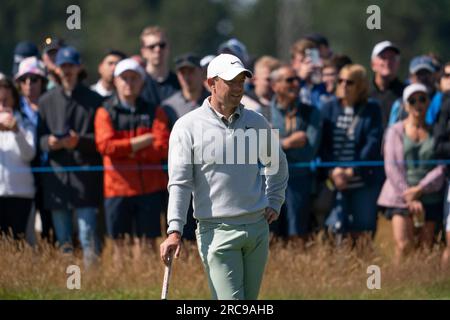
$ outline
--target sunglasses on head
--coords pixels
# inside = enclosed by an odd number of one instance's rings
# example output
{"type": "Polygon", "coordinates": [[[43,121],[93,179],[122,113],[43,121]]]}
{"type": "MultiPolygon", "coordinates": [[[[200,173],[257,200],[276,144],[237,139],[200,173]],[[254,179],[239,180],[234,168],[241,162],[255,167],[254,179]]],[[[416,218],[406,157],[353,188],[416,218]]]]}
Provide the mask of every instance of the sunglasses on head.
{"type": "Polygon", "coordinates": [[[423,96],[419,96],[417,99],[413,97],[408,99],[408,103],[411,105],[416,105],[417,103],[418,102],[423,103],[423,104],[427,102],[427,97],[422,95],[423,96]]]}
{"type": "Polygon", "coordinates": [[[31,83],[35,83],[39,81],[39,77],[38,76],[30,75],[26,75],[28,76],[24,76],[19,79],[20,82],[25,83],[27,79],[29,79],[31,83]]]}
{"type": "Polygon", "coordinates": [[[150,50],[154,50],[157,47],[161,48],[159,49],[164,49],[167,45],[167,43],[165,42],[159,42],[159,43],[148,45],[144,47],[150,50]]]}
{"type": "Polygon", "coordinates": [[[340,84],[344,83],[348,86],[351,86],[355,84],[355,81],[354,80],[350,80],[341,78],[338,79],[338,84],[340,84]]]}

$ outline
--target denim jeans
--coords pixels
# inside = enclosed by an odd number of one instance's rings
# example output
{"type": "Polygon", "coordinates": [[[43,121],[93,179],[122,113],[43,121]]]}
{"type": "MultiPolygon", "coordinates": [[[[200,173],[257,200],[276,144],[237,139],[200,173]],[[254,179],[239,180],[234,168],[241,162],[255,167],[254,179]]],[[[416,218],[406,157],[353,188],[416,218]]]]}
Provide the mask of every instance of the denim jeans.
{"type": "MultiPolygon", "coordinates": [[[[76,216],[78,227],[78,235],[83,251],[83,259],[86,266],[89,266],[95,259],[99,251],[98,248],[98,244],[96,232],[96,221],[97,207],[86,207],[84,208],[78,208],[73,210],[76,216]]],[[[56,237],[59,244],[65,252],[72,252],[72,241],[73,227],[72,210],[53,210],[52,213],[53,225],[54,223],[56,237]]]]}
{"type": "Polygon", "coordinates": [[[444,222],[443,220],[444,227],[447,233],[450,232],[450,180],[448,180],[445,194],[444,209],[444,222]]]}
{"type": "Polygon", "coordinates": [[[376,202],[380,190],[378,185],[367,185],[362,187],[343,191],[336,193],[336,198],[334,206],[332,210],[327,218],[325,223],[333,232],[337,233],[358,232],[369,231],[376,232],[377,216],[377,207],[376,202]]]}
{"type": "Polygon", "coordinates": [[[312,184],[312,177],[308,175],[304,175],[302,176],[294,176],[289,178],[288,185],[286,191],[286,199],[285,203],[286,207],[287,231],[287,236],[304,236],[308,233],[310,225],[310,200],[312,184]]]}

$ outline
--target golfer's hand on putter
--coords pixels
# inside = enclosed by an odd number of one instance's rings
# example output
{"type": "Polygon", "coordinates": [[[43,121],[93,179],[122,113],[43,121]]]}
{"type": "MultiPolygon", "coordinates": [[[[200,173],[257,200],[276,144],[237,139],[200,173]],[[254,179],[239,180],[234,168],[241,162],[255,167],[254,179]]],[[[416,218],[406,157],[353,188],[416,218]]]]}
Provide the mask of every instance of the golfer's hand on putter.
{"type": "Polygon", "coordinates": [[[169,259],[173,254],[177,260],[180,254],[181,246],[181,234],[178,232],[174,232],[170,234],[169,235],[166,240],[161,243],[160,248],[160,255],[162,260],[165,265],[169,265],[168,264],[169,259]]]}
{"type": "Polygon", "coordinates": [[[274,209],[270,207],[266,207],[265,212],[265,217],[269,224],[270,224],[278,219],[279,215],[274,209]]]}

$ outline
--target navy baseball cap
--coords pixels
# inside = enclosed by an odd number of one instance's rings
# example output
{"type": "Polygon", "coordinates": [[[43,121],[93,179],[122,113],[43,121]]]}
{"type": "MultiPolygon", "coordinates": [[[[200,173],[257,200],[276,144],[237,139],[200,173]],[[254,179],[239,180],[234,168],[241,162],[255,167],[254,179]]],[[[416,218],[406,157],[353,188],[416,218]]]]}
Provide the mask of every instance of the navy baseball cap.
{"type": "Polygon", "coordinates": [[[69,46],[65,47],[63,47],[59,49],[56,55],[55,63],[57,66],[61,66],[61,65],[66,63],[70,64],[79,65],[81,64],[79,52],[73,47],[69,46]]]}
{"type": "Polygon", "coordinates": [[[12,71],[14,76],[18,71],[18,68],[21,61],[28,57],[30,57],[34,56],[38,58],[39,58],[39,51],[37,47],[34,43],[27,41],[20,41],[16,46],[14,52],[14,56],[13,69],[12,71]]]}
{"type": "Polygon", "coordinates": [[[318,45],[322,45],[329,46],[329,43],[327,38],[323,35],[319,33],[312,33],[308,34],[303,38],[309,40],[317,44],[318,45]]]}
{"type": "Polygon", "coordinates": [[[423,69],[427,70],[433,73],[434,72],[436,71],[433,62],[432,58],[428,56],[422,55],[423,56],[418,56],[412,59],[409,66],[409,70],[410,74],[414,74],[423,69]]]}

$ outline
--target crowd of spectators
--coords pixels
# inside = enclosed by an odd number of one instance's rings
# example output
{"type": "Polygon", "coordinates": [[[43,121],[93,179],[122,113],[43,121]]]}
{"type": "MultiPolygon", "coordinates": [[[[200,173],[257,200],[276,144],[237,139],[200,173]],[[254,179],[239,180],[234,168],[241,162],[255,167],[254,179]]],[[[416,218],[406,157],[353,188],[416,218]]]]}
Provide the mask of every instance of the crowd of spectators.
{"type": "MultiPolygon", "coordinates": [[[[170,69],[171,44],[164,29],[158,26],[148,26],[140,34],[140,53],[128,55],[117,49],[106,51],[98,65],[98,81],[88,85],[81,54],[76,48],[57,38],[48,38],[41,50],[32,42],[22,41],[15,48],[13,69],[9,77],[4,69],[0,77],[0,231],[18,239],[24,236],[32,245],[36,240],[35,220],[40,220],[39,236],[55,243],[70,255],[74,237],[80,242],[86,266],[92,264],[100,254],[104,235],[113,239],[115,252],[119,258],[124,247],[137,240],[143,247],[156,248],[156,240],[165,229],[163,216],[167,209],[167,159],[170,133],[175,122],[185,114],[201,106],[210,93],[206,80],[206,66],[217,53],[232,53],[255,73],[245,85],[246,90],[241,102],[245,107],[263,115],[273,128],[279,130],[280,142],[289,162],[289,181],[279,221],[270,226],[273,235],[304,247],[312,235],[320,229],[338,240],[349,239],[354,245],[361,239],[372,242],[380,214],[392,221],[397,263],[415,247],[431,248],[435,242],[444,241],[443,265],[448,265],[450,257],[449,185],[445,160],[450,158],[450,63],[444,63],[432,53],[418,55],[409,62],[409,76],[403,80],[400,74],[401,48],[390,41],[375,43],[367,61],[354,62],[348,55],[334,52],[327,39],[321,34],[307,34],[292,44],[289,62],[267,55],[253,59],[242,42],[233,38],[221,44],[213,54],[203,57],[191,52],[182,53],[173,60],[174,70],[170,69]]],[[[183,233],[185,241],[194,240],[196,225],[191,202],[189,217],[183,233]]]]}

